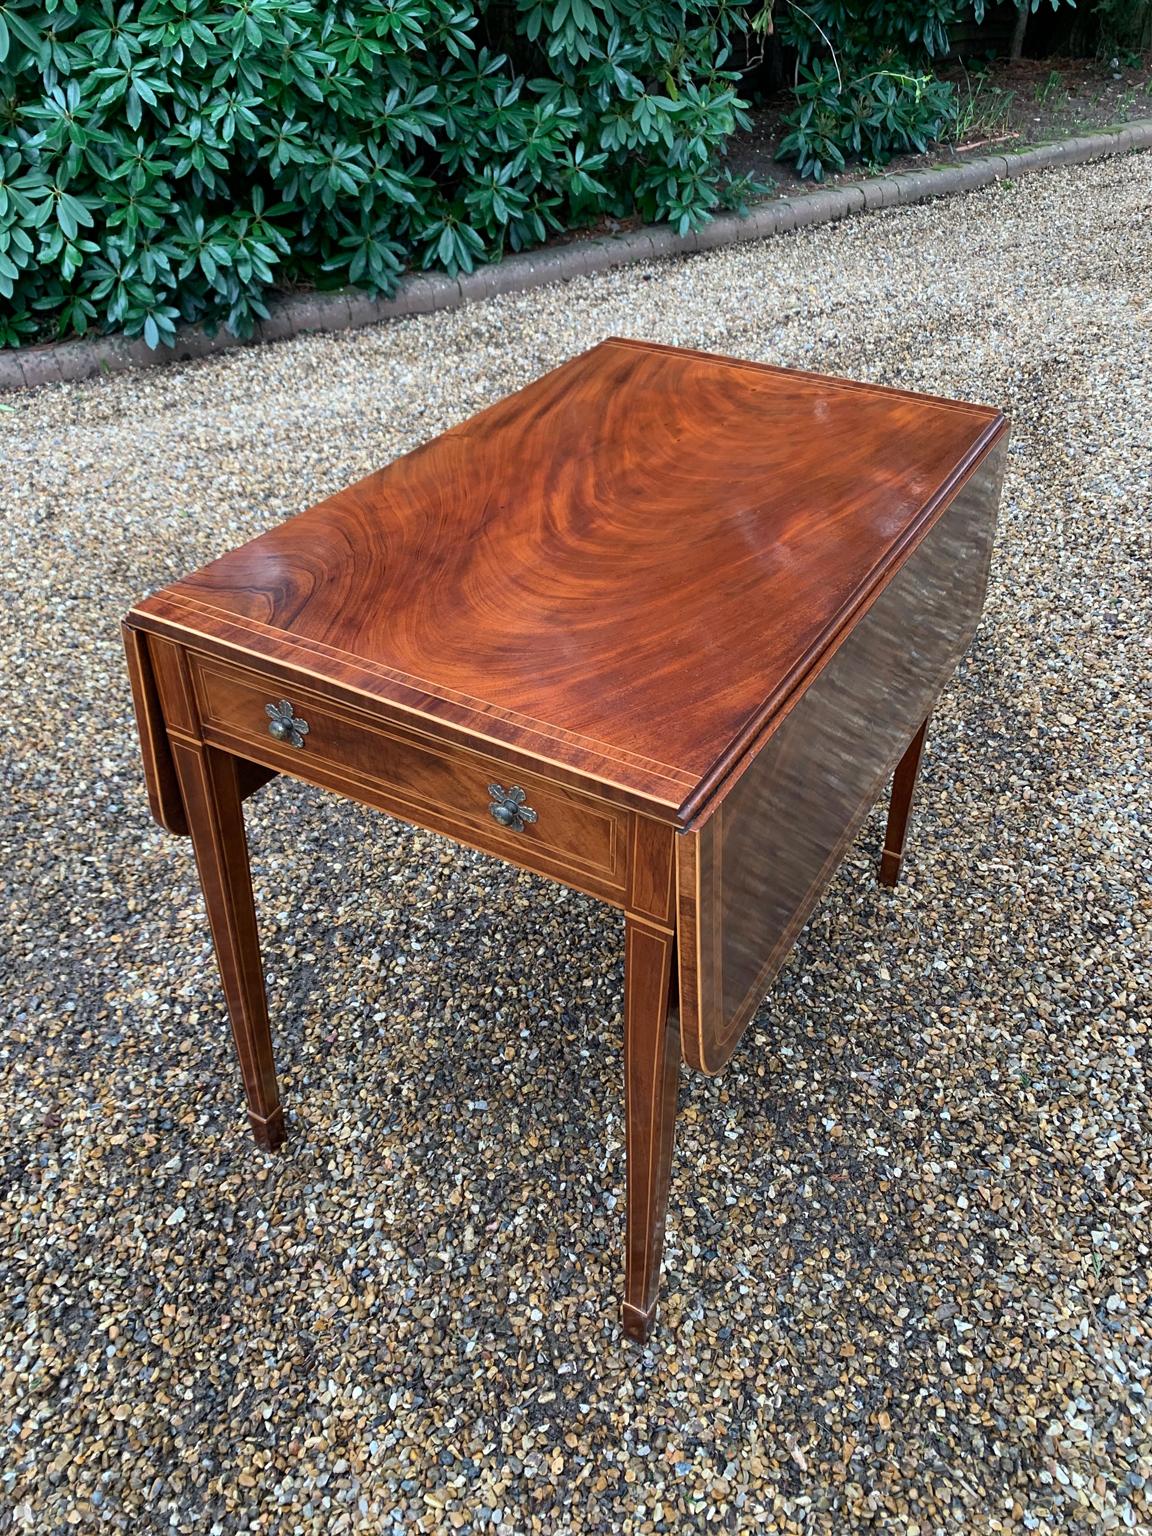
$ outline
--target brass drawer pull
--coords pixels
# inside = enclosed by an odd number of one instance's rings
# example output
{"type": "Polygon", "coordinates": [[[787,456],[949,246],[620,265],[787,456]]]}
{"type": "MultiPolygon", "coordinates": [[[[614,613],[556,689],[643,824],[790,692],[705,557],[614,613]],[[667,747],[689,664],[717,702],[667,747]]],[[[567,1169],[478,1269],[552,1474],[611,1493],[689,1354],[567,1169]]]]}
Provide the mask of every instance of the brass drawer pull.
{"type": "Polygon", "coordinates": [[[309,733],[309,726],[306,721],[295,716],[292,704],[287,699],[281,699],[275,704],[269,703],[265,707],[269,720],[268,731],[276,739],[299,749],[304,746],[304,737],[309,733]]]}
{"type": "Polygon", "coordinates": [[[489,806],[490,813],[495,820],[503,826],[521,833],[527,824],[537,822],[537,812],[525,804],[526,795],[524,789],[514,785],[506,791],[498,784],[490,783],[487,787],[492,800],[489,806]]]}

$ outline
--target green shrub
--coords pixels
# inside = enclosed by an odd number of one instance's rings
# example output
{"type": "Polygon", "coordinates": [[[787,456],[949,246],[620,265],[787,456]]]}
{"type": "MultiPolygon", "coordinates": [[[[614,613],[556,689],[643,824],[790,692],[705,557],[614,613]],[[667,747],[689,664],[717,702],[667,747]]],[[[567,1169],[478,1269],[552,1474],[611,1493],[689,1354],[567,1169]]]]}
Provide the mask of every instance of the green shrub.
{"type": "Polygon", "coordinates": [[[743,15],[727,3],[659,0],[350,0],[345,4],[290,0],[0,1],[0,344],[13,346],[38,335],[116,329],[161,344],[182,320],[250,332],[273,286],[350,284],[386,293],[409,266],[459,271],[607,214],[697,224],[727,195],[720,151],[743,117],[729,52],[743,15]]]}
{"type": "Polygon", "coordinates": [[[819,179],[829,170],[842,170],[849,155],[878,166],[900,152],[923,151],[941,132],[952,111],[951,88],[931,75],[931,60],[948,51],[948,27],[956,20],[962,7],[954,0],[804,0],[803,6],[782,0],[776,19],[781,41],[795,49],[799,63],[795,107],[785,120],[789,130],[780,147],[781,157],[793,160],[801,174],[819,179]]]}
{"type": "Polygon", "coordinates": [[[899,59],[887,54],[879,66],[845,80],[832,62],[815,61],[802,67],[795,91],[797,106],[785,118],[789,130],[780,144],[780,157],[794,161],[801,176],[821,179],[827,170],[843,170],[848,156],[876,166],[885,164],[897,153],[925,151],[930,142],[938,138],[954,113],[953,87],[925,73],[914,74],[899,59]]]}
{"type": "MultiPolygon", "coordinates": [[[[782,42],[797,52],[796,106],[784,117],[788,132],[780,147],[781,158],[794,161],[801,175],[821,179],[826,172],[842,170],[849,156],[871,165],[884,165],[897,153],[922,152],[953,122],[956,112],[954,87],[933,77],[934,62],[949,51],[949,31],[969,8],[962,0],[803,0],[780,0],[777,6],[770,1],[754,24],[762,30],[773,22],[782,42]]],[[[978,22],[984,18],[985,0],[975,0],[971,7],[978,22]]],[[[1036,11],[1042,0],[1023,0],[1023,9],[1036,11]]]]}

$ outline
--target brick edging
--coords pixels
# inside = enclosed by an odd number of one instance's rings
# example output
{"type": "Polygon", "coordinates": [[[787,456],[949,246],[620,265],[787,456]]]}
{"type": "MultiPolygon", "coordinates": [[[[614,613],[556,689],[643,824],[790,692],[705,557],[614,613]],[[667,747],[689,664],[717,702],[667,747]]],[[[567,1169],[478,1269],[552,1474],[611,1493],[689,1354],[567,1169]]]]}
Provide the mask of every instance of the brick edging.
{"type": "Polygon", "coordinates": [[[632,263],[714,249],[837,220],[850,214],[909,204],[980,187],[1042,169],[1090,161],[1152,147],[1152,117],[1015,152],[987,156],[950,165],[880,176],[755,205],[745,216],[726,214],[683,236],[664,226],[649,226],[633,232],[516,255],[455,278],[438,273],[406,277],[390,299],[375,298],[353,289],[327,294],[292,295],[280,302],[247,342],[223,328],[213,337],[193,326],[179,329],[174,347],[149,348],[142,340],[116,335],[64,342],[0,355],[0,392],[199,357],[237,347],[319,331],[337,331],[390,319],[454,308],[466,303],[632,263]]]}

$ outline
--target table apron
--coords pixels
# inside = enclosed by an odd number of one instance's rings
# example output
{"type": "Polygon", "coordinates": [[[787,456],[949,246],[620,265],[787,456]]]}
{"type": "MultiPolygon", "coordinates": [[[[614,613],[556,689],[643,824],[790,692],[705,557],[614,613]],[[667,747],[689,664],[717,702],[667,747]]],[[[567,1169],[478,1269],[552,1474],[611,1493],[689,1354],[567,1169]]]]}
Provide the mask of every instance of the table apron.
{"type": "MultiPolygon", "coordinates": [[[[438,738],[342,704],[303,686],[148,636],[169,735],[216,747],[253,766],[250,783],[277,772],[340,794],[622,908],[628,905],[630,848],[645,845],[632,829],[649,825],[650,819],[496,756],[464,746],[448,746],[438,738]],[[282,704],[290,706],[286,717],[307,727],[281,741],[269,732],[282,704]],[[512,818],[511,826],[498,820],[493,811],[512,818]]],[[[665,823],[653,835],[669,845],[673,834],[665,823]]]]}

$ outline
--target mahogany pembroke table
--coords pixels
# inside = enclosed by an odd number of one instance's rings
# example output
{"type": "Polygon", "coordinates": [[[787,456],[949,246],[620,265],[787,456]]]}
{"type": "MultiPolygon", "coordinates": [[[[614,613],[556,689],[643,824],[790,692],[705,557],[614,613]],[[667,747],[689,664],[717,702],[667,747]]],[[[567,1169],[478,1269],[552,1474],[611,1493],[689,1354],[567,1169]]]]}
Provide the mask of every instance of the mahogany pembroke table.
{"type": "Polygon", "coordinates": [[[242,812],[242,800],[278,772],[327,788],[586,893],[623,910],[627,1219],[624,1330],[644,1341],[655,1317],[681,1060],[709,1075],[723,1068],[848,844],[894,772],[880,880],[895,884],[928,716],[973,635],[986,587],[1008,429],[997,410],[639,342],[610,339],[328,500],[142,601],[126,618],[125,635],[151,808],[163,827],[192,838],[256,1140],[275,1149],[286,1135],[274,1068],[242,812]]]}

